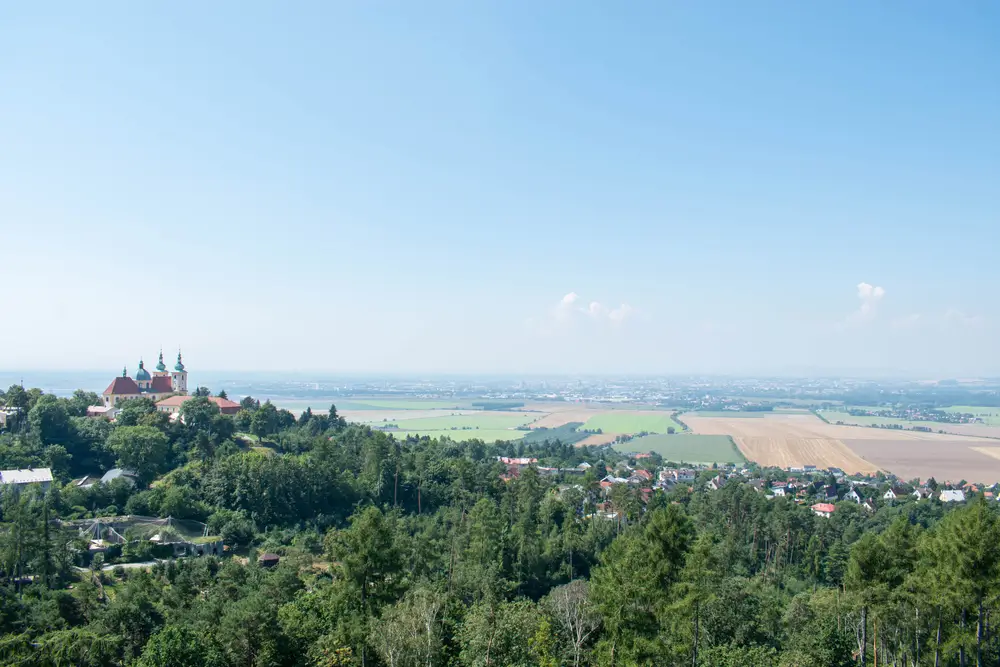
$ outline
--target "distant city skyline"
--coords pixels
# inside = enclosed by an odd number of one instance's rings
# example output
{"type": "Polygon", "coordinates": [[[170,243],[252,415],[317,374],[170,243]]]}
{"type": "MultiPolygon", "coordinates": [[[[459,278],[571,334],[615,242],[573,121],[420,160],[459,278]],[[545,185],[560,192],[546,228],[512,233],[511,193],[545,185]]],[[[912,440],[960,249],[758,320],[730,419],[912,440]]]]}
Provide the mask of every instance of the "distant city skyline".
{"type": "Polygon", "coordinates": [[[626,5],[568,2],[395,3],[303,2],[290,7],[230,0],[206,5],[13,5],[5,9],[0,35],[9,67],[0,69],[0,313],[0,370],[90,370],[109,373],[182,350],[192,372],[260,372],[410,374],[810,374],[951,377],[1000,376],[1000,279],[995,250],[1000,240],[1000,133],[1000,4],[850,1],[832,4],[656,3],[626,5]]]}

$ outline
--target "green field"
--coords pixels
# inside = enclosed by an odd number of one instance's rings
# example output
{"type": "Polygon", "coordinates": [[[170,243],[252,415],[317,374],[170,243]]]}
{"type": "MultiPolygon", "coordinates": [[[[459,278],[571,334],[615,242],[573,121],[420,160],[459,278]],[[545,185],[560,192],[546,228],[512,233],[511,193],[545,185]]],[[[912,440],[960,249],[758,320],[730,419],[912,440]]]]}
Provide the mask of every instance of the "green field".
{"type": "Polygon", "coordinates": [[[657,434],[634,439],[628,442],[612,446],[618,451],[639,453],[650,452],[658,454],[668,461],[695,463],[742,463],[746,460],[738,450],[730,437],[725,435],[703,435],[687,434],[661,435],[657,434]]]}
{"type": "Polygon", "coordinates": [[[851,415],[846,412],[840,412],[824,410],[819,412],[826,419],[833,424],[841,420],[844,424],[850,424],[863,426],[880,425],[899,425],[905,428],[911,428],[915,426],[940,428],[940,426],[935,427],[935,422],[917,421],[900,419],[887,417],[867,416],[859,416],[851,415]]]}
{"type": "Polygon", "coordinates": [[[668,428],[672,427],[678,432],[682,431],[683,427],[672,419],[669,413],[665,411],[663,415],[649,414],[638,414],[622,411],[621,415],[613,412],[595,415],[586,422],[583,428],[591,431],[600,429],[605,433],[611,433],[632,434],[641,432],[656,433],[667,433],[668,428]]]}
{"type": "Polygon", "coordinates": [[[289,410],[296,414],[303,411],[308,407],[315,411],[327,411],[331,404],[336,404],[338,411],[391,410],[474,409],[469,400],[409,399],[404,398],[396,399],[389,399],[358,397],[319,397],[308,399],[296,398],[292,399],[272,398],[271,401],[279,408],[289,410]]]}
{"type": "Polygon", "coordinates": [[[443,415],[439,417],[426,417],[410,419],[392,420],[399,430],[426,431],[475,429],[497,430],[504,429],[509,429],[527,424],[538,418],[539,414],[515,412],[481,412],[483,413],[460,415],[443,415]]]}
{"type": "Polygon", "coordinates": [[[411,435],[416,437],[427,436],[431,438],[448,438],[457,442],[476,439],[489,443],[500,440],[509,441],[517,440],[531,433],[529,431],[492,429],[474,429],[472,430],[438,430],[416,431],[389,431],[388,433],[398,439],[404,439],[411,435]]]}
{"type": "Polygon", "coordinates": [[[496,411],[464,415],[444,415],[440,417],[426,417],[391,421],[396,430],[385,431],[399,438],[405,438],[409,435],[436,437],[447,437],[457,441],[476,439],[491,442],[498,440],[516,440],[525,436],[529,432],[513,428],[524,425],[537,418],[537,414],[529,413],[496,411]]]}
{"type": "Polygon", "coordinates": [[[971,414],[982,419],[985,425],[994,426],[1000,426],[1000,407],[964,406],[952,406],[952,407],[942,409],[947,412],[956,413],[964,413],[971,414]]]}

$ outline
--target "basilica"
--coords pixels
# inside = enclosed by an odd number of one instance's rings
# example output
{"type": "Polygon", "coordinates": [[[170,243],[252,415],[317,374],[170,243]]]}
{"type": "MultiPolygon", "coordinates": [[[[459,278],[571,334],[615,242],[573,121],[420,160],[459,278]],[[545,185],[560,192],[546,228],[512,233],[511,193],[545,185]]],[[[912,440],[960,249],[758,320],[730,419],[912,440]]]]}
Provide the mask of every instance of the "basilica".
{"type": "Polygon", "coordinates": [[[122,375],[115,378],[102,394],[105,408],[113,408],[123,401],[135,398],[143,397],[158,401],[170,395],[187,395],[187,373],[179,351],[173,371],[167,369],[160,351],[158,363],[152,373],[145,369],[144,362],[140,360],[135,378],[129,377],[127,368],[123,369],[122,375]]]}

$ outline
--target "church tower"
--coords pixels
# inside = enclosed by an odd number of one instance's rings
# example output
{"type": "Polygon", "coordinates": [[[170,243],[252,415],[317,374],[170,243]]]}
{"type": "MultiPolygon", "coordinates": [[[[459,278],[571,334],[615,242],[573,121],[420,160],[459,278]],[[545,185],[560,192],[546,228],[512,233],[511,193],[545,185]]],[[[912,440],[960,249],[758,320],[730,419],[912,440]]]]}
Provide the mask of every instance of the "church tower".
{"type": "Polygon", "coordinates": [[[178,351],[177,360],[174,370],[171,374],[173,390],[177,393],[184,395],[187,395],[187,372],[182,361],[181,351],[178,351]]]}

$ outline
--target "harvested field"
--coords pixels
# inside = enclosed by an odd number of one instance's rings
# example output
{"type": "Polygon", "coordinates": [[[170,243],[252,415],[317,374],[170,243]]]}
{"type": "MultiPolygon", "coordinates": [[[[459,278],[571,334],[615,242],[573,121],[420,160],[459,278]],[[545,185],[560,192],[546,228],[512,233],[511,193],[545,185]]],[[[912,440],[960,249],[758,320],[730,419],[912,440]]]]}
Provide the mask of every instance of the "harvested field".
{"type": "Polygon", "coordinates": [[[814,465],[821,468],[838,467],[850,473],[874,473],[879,467],[858,456],[837,438],[829,435],[830,426],[811,415],[775,415],[757,419],[721,417],[700,417],[695,414],[687,414],[680,417],[696,434],[731,435],[742,453],[748,460],[767,466],[787,467],[809,465],[814,465]]]}
{"type": "Polygon", "coordinates": [[[690,413],[681,417],[695,433],[730,434],[746,457],[763,465],[786,467],[810,464],[820,467],[836,466],[848,472],[873,472],[880,468],[906,478],[934,476],[938,480],[1000,481],[1000,461],[973,448],[998,446],[996,441],[982,438],[858,426],[827,424],[813,416],[775,415],[760,419],[722,418],[705,418],[690,413]]]}
{"type": "Polygon", "coordinates": [[[940,482],[965,480],[970,482],[991,483],[1000,481],[1000,448],[989,446],[970,438],[958,438],[947,441],[879,440],[848,440],[844,443],[861,456],[904,479],[933,477],[940,482]]]}
{"type": "Polygon", "coordinates": [[[1000,439],[1000,426],[995,426],[980,424],[944,424],[940,427],[947,432],[965,436],[1000,439]]]}
{"type": "Polygon", "coordinates": [[[606,433],[602,434],[593,434],[575,444],[578,446],[596,446],[605,445],[613,442],[617,436],[616,434],[609,434],[606,433]]]}
{"type": "Polygon", "coordinates": [[[819,468],[837,467],[849,473],[876,473],[879,467],[854,454],[842,441],[830,438],[801,438],[784,436],[772,437],[749,437],[733,436],[740,450],[747,459],[766,466],[789,467],[800,467],[806,465],[814,465],[819,468]]]}

